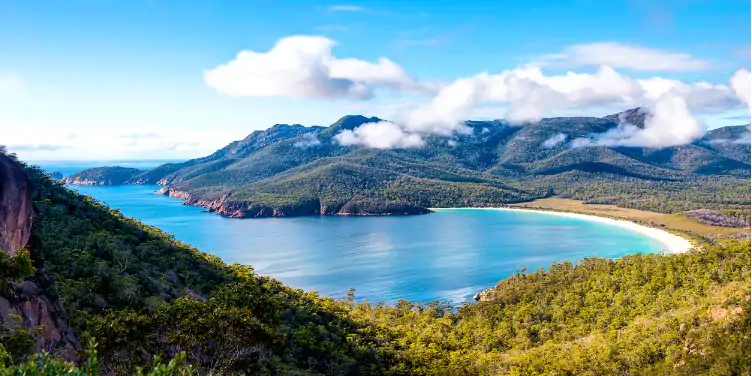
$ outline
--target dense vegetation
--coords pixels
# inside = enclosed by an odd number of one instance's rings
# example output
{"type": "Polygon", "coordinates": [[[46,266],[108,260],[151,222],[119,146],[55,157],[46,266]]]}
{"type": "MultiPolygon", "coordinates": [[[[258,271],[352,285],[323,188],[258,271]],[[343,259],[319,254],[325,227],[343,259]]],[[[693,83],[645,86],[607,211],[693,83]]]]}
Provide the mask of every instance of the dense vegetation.
{"type": "MultiPolygon", "coordinates": [[[[336,214],[420,213],[430,207],[495,206],[556,195],[584,200],[668,213],[704,208],[741,211],[748,220],[750,162],[749,131],[745,126],[727,127],[711,131],[692,144],[660,149],[625,147],[572,147],[567,141],[557,144],[545,143],[555,135],[570,140],[606,131],[617,126],[621,117],[643,127],[645,114],[637,109],[601,118],[553,118],[525,126],[513,126],[500,121],[468,121],[468,131],[449,140],[443,137],[427,139],[427,144],[420,148],[384,150],[339,145],[334,138],[337,133],[381,119],[347,115],[329,127],[305,127],[298,125],[276,125],[266,130],[254,132],[244,139],[232,143],[209,156],[180,163],[167,164],[148,171],[128,170],[126,184],[160,184],[168,186],[175,195],[224,215],[245,216],[336,214]]],[[[112,182],[110,169],[83,171],[69,180],[112,182]]]]}
{"type": "Polygon", "coordinates": [[[177,242],[172,236],[123,216],[91,198],[67,189],[59,183],[52,182],[41,169],[32,166],[25,169],[35,184],[31,193],[35,211],[32,235],[29,244],[32,255],[43,264],[46,271],[58,282],[56,294],[60,296],[70,313],[73,326],[80,330],[90,319],[90,315],[98,313],[109,307],[147,307],[154,299],[167,300],[188,294],[207,294],[217,285],[233,280],[233,275],[217,257],[203,253],[177,242]]]}
{"type": "Polygon", "coordinates": [[[75,178],[66,177],[62,180],[69,184],[94,185],[122,185],[135,175],[141,172],[139,169],[115,166],[113,167],[99,167],[85,170],[80,172],[75,175],[75,178]]]}
{"type": "Polygon", "coordinates": [[[622,207],[665,213],[672,213],[703,209],[710,209],[733,213],[749,222],[750,217],[749,194],[749,178],[744,179],[726,176],[696,177],[690,180],[678,181],[657,181],[632,178],[622,178],[612,177],[602,174],[598,177],[592,176],[588,179],[583,179],[583,172],[572,172],[541,180],[561,187],[556,190],[559,196],[583,201],[592,204],[610,204],[622,207]]]}
{"type": "Polygon", "coordinates": [[[50,273],[82,343],[96,342],[96,354],[82,350],[78,367],[48,355],[34,355],[26,362],[33,328],[6,328],[0,340],[0,374],[48,374],[39,368],[123,374],[142,372],[156,374],[281,374],[422,375],[509,374],[513,375],[682,374],[691,375],[750,374],[750,241],[721,241],[694,252],[676,255],[636,255],[614,260],[590,258],[577,265],[569,263],[554,264],[548,271],[522,272],[502,282],[488,293],[493,299],[457,308],[440,303],[419,305],[404,301],[392,306],[355,302],[353,293],[341,301],[290,288],[270,278],[259,276],[248,266],[222,264],[218,259],[186,246],[155,229],[134,221],[56,183],[35,167],[25,167],[34,184],[35,223],[29,247],[33,261],[50,273]],[[172,364],[155,363],[155,356],[172,364]]]}

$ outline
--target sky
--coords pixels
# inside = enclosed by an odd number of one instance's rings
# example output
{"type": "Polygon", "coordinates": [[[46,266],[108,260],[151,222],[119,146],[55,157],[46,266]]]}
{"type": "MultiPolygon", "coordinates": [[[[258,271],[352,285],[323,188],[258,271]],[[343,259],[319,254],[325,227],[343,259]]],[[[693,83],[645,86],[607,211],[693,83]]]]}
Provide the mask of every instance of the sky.
{"type": "Polygon", "coordinates": [[[652,115],[643,131],[625,124],[612,132],[573,142],[572,146],[611,145],[666,147],[694,141],[710,128],[749,123],[750,7],[749,0],[615,1],[373,1],[242,1],[92,0],[46,1],[0,0],[0,143],[25,160],[182,159],[203,156],[252,132],[278,124],[329,125],[347,113],[381,117],[387,121],[338,135],[337,142],[378,148],[419,147],[428,134],[450,138],[463,132],[462,120],[503,118],[511,123],[532,124],[544,117],[578,115],[603,116],[641,105],[652,115]]]}

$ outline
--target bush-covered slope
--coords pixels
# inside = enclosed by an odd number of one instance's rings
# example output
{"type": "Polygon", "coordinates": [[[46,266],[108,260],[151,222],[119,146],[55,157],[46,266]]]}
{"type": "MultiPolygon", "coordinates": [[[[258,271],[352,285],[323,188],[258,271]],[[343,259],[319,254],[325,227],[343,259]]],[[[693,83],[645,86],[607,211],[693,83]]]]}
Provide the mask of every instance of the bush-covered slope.
{"type": "MultiPolygon", "coordinates": [[[[335,300],[292,289],[272,279],[255,275],[250,267],[223,265],[219,260],[175,241],[168,235],[123,216],[52,181],[36,167],[26,167],[34,186],[33,197],[35,216],[29,248],[35,265],[48,271],[77,332],[81,343],[97,340],[99,373],[133,374],[138,366],[153,369],[152,356],[177,362],[159,369],[184,369],[182,358],[199,374],[486,375],[684,374],[688,375],[749,374],[750,354],[750,242],[724,241],[690,253],[675,255],[635,255],[615,260],[589,259],[577,264],[555,264],[547,271],[520,274],[499,283],[482,302],[452,309],[443,303],[419,305],[403,301],[393,306],[354,303],[352,294],[346,300],[335,300]]],[[[0,329],[0,373],[16,373],[21,369],[38,371],[41,365],[72,367],[46,357],[24,364],[18,346],[33,329],[22,325],[0,329]],[[15,357],[6,356],[10,347],[15,357]]]]}
{"type": "Polygon", "coordinates": [[[125,184],[143,171],[138,169],[115,166],[111,167],[108,166],[89,169],[64,178],[63,181],[68,184],[85,185],[120,185],[125,184]]]}
{"type": "Polygon", "coordinates": [[[208,294],[217,285],[233,280],[233,276],[217,257],[202,253],[177,241],[169,235],[124,216],[89,197],[81,195],[48,178],[45,173],[32,165],[25,169],[33,183],[31,195],[34,205],[34,215],[32,233],[28,246],[33,256],[57,282],[57,292],[71,313],[71,319],[76,328],[82,329],[91,316],[112,307],[144,308],[156,299],[169,300],[182,296],[196,294],[208,294]]]}

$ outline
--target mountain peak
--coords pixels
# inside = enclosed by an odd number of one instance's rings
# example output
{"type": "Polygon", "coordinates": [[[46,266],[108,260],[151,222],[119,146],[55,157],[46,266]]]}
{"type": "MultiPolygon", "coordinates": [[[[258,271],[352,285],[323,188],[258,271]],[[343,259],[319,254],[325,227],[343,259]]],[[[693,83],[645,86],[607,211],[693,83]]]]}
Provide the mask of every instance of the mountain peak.
{"type": "Polygon", "coordinates": [[[383,121],[382,119],[375,117],[366,117],[362,115],[345,115],[339,119],[331,126],[338,126],[344,129],[351,129],[366,123],[383,121]]]}
{"type": "Polygon", "coordinates": [[[606,116],[604,118],[612,121],[617,124],[626,123],[634,125],[640,128],[644,128],[645,124],[645,120],[648,113],[648,109],[641,107],[638,107],[630,109],[618,113],[606,116]]]}
{"type": "Polygon", "coordinates": [[[356,128],[364,124],[369,123],[374,123],[379,122],[384,120],[377,117],[366,117],[362,115],[347,115],[342,117],[333,124],[328,127],[324,132],[327,134],[335,134],[340,132],[344,130],[351,130],[356,128]]]}

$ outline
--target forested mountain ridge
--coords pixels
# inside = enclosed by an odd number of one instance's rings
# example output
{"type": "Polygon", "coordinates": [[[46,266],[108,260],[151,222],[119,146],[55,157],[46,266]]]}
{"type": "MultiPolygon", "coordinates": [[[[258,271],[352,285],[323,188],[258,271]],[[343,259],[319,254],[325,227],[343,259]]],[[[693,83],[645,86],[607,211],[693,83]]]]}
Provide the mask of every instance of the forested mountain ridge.
{"type": "MultiPolygon", "coordinates": [[[[50,277],[42,289],[44,295],[59,298],[70,317],[69,325],[75,332],[75,342],[63,337],[48,343],[56,355],[78,361],[87,374],[135,374],[139,366],[154,375],[189,374],[189,366],[196,374],[299,375],[414,375],[667,374],[690,375],[748,374],[750,357],[750,242],[723,240],[688,253],[672,255],[637,255],[616,259],[586,259],[579,264],[557,263],[547,271],[516,275],[497,284],[488,301],[452,308],[442,303],[419,304],[402,301],[393,306],[354,302],[352,293],[345,300],[335,300],[288,287],[270,278],[256,275],[250,267],[224,264],[215,257],[202,253],[149,226],[127,217],[58,183],[37,167],[18,165],[30,181],[29,199],[33,206],[33,221],[25,251],[4,259],[5,265],[23,265],[30,256],[37,273],[42,270],[50,277]],[[92,339],[98,344],[96,357],[83,349],[92,339]],[[79,355],[57,351],[74,344],[79,355]],[[171,364],[155,365],[155,355],[171,364]]],[[[52,369],[74,371],[76,366],[48,356],[25,358],[38,349],[33,341],[41,330],[37,322],[13,320],[0,305],[0,374],[50,374],[52,369]]],[[[3,294],[35,280],[34,269],[15,268],[23,273],[3,274],[3,294]]],[[[12,294],[12,302],[22,305],[28,297],[12,294]]]]}
{"type": "MultiPolygon", "coordinates": [[[[637,127],[644,127],[645,113],[637,108],[604,117],[547,118],[535,124],[516,126],[500,121],[467,121],[468,131],[450,138],[440,137],[427,138],[424,147],[393,149],[376,149],[359,146],[341,146],[333,136],[382,119],[353,115],[344,117],[328,127],[309,127],[279,124],[232,143],[209,156],[174,164],[167,164],[148,171],[129,170],[123,184],[159,184],[166,187],[160,192],[184,199],[189,204],[203,206],[220,214],[236,217],[308,215],[313,214],[422,214],[430,207],[484,206],[501,205],[556,195],[605,203],[626,204],[622,198],[625,190],[646,185],[659,185],[666,188],[640,192],[647,200],[635,203],[640,208],[661,211],[678,211],[725,206],[741,207],[749,200],[748,185],[750,172],[749,129],[745,126],[727,127],[713,130],[692,144],[665,148],[589,146],[574,147],[572,141],[609,131],[626,120],[637,127]],[[712,200],[676,193],[689,188],[699,195],[719,191],[719,199],[712,200]],[[583,187],[595,187],[588,197],[581,194],[583,187]],[[653,206],[650,201],[676,204],[653,206]]],[[[89,170],[66,178],[67,184],[95,176],[97,172],[89,170]]],[[[115,179],[106,180],[103,168],[99,182],[119,184],[115,179]]]]}

